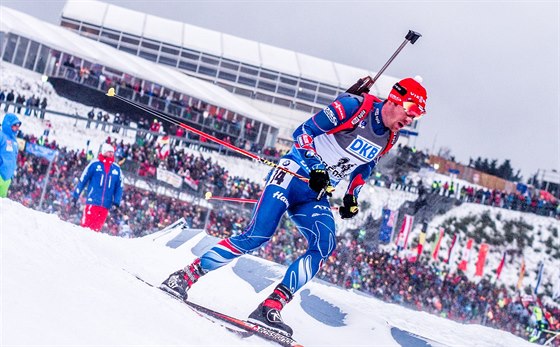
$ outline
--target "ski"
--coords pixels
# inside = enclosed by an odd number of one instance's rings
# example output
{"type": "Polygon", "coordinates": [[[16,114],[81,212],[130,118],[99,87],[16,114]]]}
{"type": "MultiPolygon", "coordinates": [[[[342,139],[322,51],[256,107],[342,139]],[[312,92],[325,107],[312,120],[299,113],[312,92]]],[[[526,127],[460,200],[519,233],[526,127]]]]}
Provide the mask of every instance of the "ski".
{"type": "Polygon", "coordinates": [[[278,344],[285,347],[303,347],[303,346],[290,337],[278,332],[262,326],[221,313],[210,309],[192,302],[183,302],[190,307],[195,309],[217,319],[231,324],[254,334],[264,339],[278,344]]]}
{"type": "Polygon", "coordinates": [[[211,309],[189,301],[184,301],[148,282],[137,275],[131,274],[138,280],[155,289],[159,289],[160,290],[172,298],[184,304],[199,315],[211,321],[244,338],[256,335],[266,340],[276,343],[281,346],[286,347],[303,347],[303,346],[290,337],[278,332],[262,326],[215,311],[211,309]]]}
{"type": "Polygon", "coordinates": [[[173,223],[158,231],[152,234],[156,235],[158,235],[151,240],[154,241],[159,238],[168,234],[175,229],[180,226],[182,229],[186,227],[186,222],[184,218],[182,217],[173,223]]]}
{"type": "MultiPolygon", "coordinates": [[[[227,325],[226,322],[218,322],[214,319],[212,319],[212,316],[208,314],[204,314],[202,311],[198,310],[193,306],[187,305],[191,310],[201,317],[205,318],[213,323],[218,324],[227,330],[237,335],[242,338],[246,338],[254,335],[253,332],[243,328],[244,327],[239,327],[234,324],[227,325]]],[[[125,270],[125,271],[133,276],[138,280],[143,283],[155,289],[157,289],[164,293],[169,297],[179,302],[185,304],[189,304],[176,297],[145,280],[140,277],[125,270]]]]}

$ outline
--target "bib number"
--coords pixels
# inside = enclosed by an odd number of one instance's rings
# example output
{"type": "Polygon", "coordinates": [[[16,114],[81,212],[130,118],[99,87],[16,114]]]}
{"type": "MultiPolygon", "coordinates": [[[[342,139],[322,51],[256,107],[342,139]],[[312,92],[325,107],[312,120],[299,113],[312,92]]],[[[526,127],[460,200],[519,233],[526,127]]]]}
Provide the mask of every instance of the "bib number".
{"type": "MultiPolygon", "coordinates": [[[[273,172],[270,179],[269,178],[268,184],[278,186],[286,189],[290,183],[294,176],[282,170],[277,168],[273,172]]],[[[288,170],[292,172],[296,172],[300,168],[298,164],[288,159],[282,159],[279,166],[288,170]]]]}

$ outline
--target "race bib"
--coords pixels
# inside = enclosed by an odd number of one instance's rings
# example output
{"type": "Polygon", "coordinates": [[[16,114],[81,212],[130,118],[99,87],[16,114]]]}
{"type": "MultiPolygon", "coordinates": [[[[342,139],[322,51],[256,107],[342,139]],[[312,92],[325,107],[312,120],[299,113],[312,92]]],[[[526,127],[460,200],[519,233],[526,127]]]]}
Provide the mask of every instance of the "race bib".
{"type": "Polygon", "coordinates": [[[369,141],[363,137],[358,135],[356,139],[354,139],[346,149],[350,152],[363,159],[366,161],[372,161],[382,149],[381,146],[369,141]]]}
{"type": "MultiPolygon", "coordinates": [[[[294,176],[283,170],[276,168],[272,173],[271,177],[267,183],[268,184],[279,186],[285,189],[287,188],[294,176]]],[[[301,167],[297,163],[291,160],[287,159],[282,159],[278,164],[278,166],[288,170],[292,172],[296,172],[301,167]]]]}

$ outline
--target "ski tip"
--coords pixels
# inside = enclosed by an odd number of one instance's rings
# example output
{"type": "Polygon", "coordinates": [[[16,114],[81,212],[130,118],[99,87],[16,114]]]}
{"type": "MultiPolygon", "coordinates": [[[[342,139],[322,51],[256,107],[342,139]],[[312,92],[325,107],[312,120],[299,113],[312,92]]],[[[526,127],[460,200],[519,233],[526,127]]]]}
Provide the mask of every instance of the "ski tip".
{"type": "Polygon", "coordinates": [[[115,89],[112,87],[111,87],[106,94],[107,96],[111,97],[115,96],[115,89]]]}

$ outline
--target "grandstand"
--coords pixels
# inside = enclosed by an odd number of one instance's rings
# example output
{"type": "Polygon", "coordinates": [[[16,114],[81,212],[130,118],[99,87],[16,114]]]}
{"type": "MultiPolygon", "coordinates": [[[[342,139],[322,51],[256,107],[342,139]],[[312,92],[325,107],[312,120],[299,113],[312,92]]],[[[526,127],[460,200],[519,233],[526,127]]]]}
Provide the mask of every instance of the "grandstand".
{"type": "MultiPolygon", "coordinates": [[[[60,28],[14,10],[2,6],[3,15],[0,24],[0,52],[2,60],[42,74],[51,81],[60,94],[65,94],[61,89],[71,90],[67,94],[87,95],[86,101],[105,109],[112,108],[102,93],[114,86],[118,94],[192,123],[188,124],[208,131],[213,127],[208,120],[217,115],[228,123],[217,135],[221,138],[243,139],[263,147],[285,148],[289,146],[293,129],[310,114],[321,109],[360,77],[374,74],[374,72],[341,64],[217,32],[144,14],[96,1],[81,2],[69,0],[63,10],[60,28]],[[190,112],[189,106],[200,112],[190,112]]],[[[373,87],[371,93],[384,98],[397,78],[382,75],[373,87]]],[[[401,133],[403,139],[418,135],[415,122],[401,133]]]]}
{"type": "Polygon", "coordinates": [[[230,136],[241,139],[245,139],[261,146],[273,146],[276,142],[279,126],[269,116],[223,88],[208,82],[185,75],[171,68],[154,63],[118,50],[107,45],[89,40],[62,28],[39,20],[23,13],[1,6],[3,15],[0,22],[0,43],[2,60],[45,75],[57,89],[67,89],[68,97],[87,94],[88,97],[78,101],[106,109],[115,108],[103,95],[109,87],[115,87],[119,95],[132,99],[153,109],[162,111],[207,132],[212,126],[207,120],[213,116],[220,115],[228,124],[218,137],[230,136]],[[133,89],[140,85],[142,89],[133,89]],[[195,110],[189,113],[189,108],[195,110]]]}

